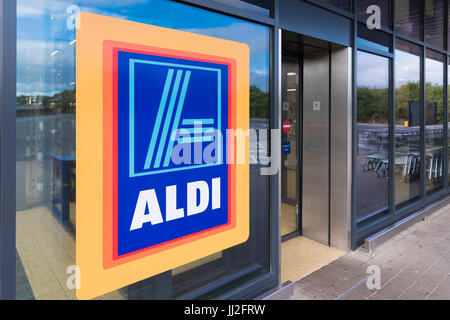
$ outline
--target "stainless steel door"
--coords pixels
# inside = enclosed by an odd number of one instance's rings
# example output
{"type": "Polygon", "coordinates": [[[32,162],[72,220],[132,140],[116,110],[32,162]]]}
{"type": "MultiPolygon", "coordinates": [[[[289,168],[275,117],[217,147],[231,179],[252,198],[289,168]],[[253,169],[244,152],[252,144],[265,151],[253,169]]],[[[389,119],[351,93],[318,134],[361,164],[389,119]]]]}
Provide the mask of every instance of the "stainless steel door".
{"type": "Polygon", "coordinates": [[[311,54],[305,55],[303,63],[303,132],[302,197],[302,231],[304,237],[329,245],[329,146],[330,127],[329,104],[330,82],[330,57],[328,49],[311,54]]]}

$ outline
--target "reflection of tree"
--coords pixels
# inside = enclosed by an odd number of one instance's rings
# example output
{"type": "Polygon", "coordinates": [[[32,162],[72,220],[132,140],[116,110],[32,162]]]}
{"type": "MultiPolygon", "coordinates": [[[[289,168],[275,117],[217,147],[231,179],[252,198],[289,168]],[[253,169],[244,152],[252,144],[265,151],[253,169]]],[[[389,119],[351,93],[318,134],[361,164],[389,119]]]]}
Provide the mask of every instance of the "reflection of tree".
{"type": "MultiPolygon", "coordinates": [[[[358,122],[371,123],[387,123],[389,118],[388,99],[389,96],[388,89],[374,89],[367,87],[357,87],[358,118],[358,122]]],[[[420,101],[420,84],[417,82],[409,82],[396,89],[396,117],[398,121],[408,119],[409,101],[420,101]]],[[[435,102],[437,106],[436,114],[437,122],[441,123],[443,119],[444,104],[443,103],[443,87],[438,85],[434,85],[431,83],[426,83],[426,102],[435,102]]]]}
{"type": "Polygon", "coordinates": [[[409,116],[409,101],[415,101],[420,102],[420,83],[416,82],[410,82],[403,85],[396,90],[396,116],[397,124],[402,124],[401,121],[407,120],[409,116]]]}
{"type": "Polygon", "coordinates": [[[431,83],[426,83],[426,101],[429,102],[434,102],[437,104],[436,111],[436,117],[437,123],[442,123],[443,119],[444,104],[442,103],[444,102],[443,97],[443,86],[434,85],[431,83]]]}
{"type": "Polygon", "coordinates": [[[388,101],[389,94],[388,89],[375,89],[367,87],[357,87],[358,122],[371,123],[377,123],[381,124],[388,123],[389,115],[388,101]]]}
{"type": "Polygon", "coordinates": [[[261,91],[257,86],[254,85],[250,87],[250,118],[258,118],[269,119],[269,93],[261,91]]]}
{"type": "MultiPolygon", "coordinates": [[[[22,95],[17,97],[17,111],[18,115],[23,115],[41,113],[47,114],[60,113],[75,113],[75,109],[76,95],[75,90],[66,90],[51,96],[28,96],[22,95]]],[[[257,86],[254,85],[250,87],[250,116],[253,118],[258,118],[269,119],[269,93],[261,91],[257,86]]]]}
{"type": "Polygon", "coordinates": [[[70,90],[66,90],[61,93],[57,94],[54,96],[54,100],[56,103],[56,108],[60,110],[61,113],[74,113],[75,111],[75,105],[76,99],[75,94],[75,90],[69,91],[70,90]]]}
{"type": "Polygon", "coordinates": [[[27,115],[40,113],[41,114],[69,113],[75,113],[76,94],[75,90],[66,90],[51,96],[44,96],[40,95],[34,96],[28,96],[22,95],[17,97],[16,102],[18,115],[27,115]]]}

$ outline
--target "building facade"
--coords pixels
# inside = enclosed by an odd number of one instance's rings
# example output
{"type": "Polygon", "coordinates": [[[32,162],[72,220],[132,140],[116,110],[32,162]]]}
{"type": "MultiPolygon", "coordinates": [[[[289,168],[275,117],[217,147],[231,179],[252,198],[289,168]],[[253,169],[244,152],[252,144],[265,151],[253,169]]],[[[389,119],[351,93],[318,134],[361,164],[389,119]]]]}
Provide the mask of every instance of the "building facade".
{"type": "Polygon", "coordinates": [[[75,291],[66,284],[76,260],[76,91],[76,19],[80,11],[243,43],[248,46],[250,54],[250,126],[256,133],[248,146],[250,153],[250,236],[247,242],[107,294],[106,299],[248,299],[258,297],[281,284],[281,243],[299,236],[345,251],[357,249],[366,238],[443,198],[450,192],[448,126],[449,2],[442,0],[263,0],[259,1],[217,0],[116,0],[0,0],[1,35],[0,110],[0,299],[51,299],[57,296],[76,300],[75,291]],[[268,174],[260,174],[265,167],[271,167],[268,174]],[[373,18],[381,27],[372,29],[373,18]]]}

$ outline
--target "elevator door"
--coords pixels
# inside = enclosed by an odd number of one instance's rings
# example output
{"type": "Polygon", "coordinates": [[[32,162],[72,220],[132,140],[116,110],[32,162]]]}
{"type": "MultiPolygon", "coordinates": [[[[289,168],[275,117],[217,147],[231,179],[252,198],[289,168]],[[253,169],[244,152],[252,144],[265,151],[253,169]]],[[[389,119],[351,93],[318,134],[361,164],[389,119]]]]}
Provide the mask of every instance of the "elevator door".
{"type": "Polygon", "coordinates": [[[330,110],[329,106],[330,96],[330,56],[328,50],[318,50],[317,52],[305,54],[303,58],[303,140],[302,146],[303,150],[302,179],[302,235],[308,238],[329,245],[330,241],[329,203],[330,199],[330,174],[329,170],[330,156],[330,110]]]}

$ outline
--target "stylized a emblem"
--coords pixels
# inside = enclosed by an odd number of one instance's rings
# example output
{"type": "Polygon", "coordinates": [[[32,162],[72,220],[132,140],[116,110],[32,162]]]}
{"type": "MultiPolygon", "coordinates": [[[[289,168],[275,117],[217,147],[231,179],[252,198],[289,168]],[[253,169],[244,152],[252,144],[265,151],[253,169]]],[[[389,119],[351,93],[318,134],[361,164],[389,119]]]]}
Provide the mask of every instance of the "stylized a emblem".
{"type": "Polygon", "coordinates": [[[191,74],[191,71],[178,70],[176,73],[174,83],[170,91],[173,80],[175,71],[174,69],[169,69],[167,74],[164,88],[156,119],[144,167],[145,170],[150,169],[153,160],[153,168],[160,168],[163,157],[165,144],[167,144],[163,165],[165,167],[169,166],[172,151],[174,143],[173,139],[170,139],[171,134],[179,127],[180,119],[184,104],[189,83],[191,74]],[[157,150],[156,149],[158,138],[160,138],[157,150]],[[181,83],[184,74],[184,78],[182,84],[181,83]],[[178,103],[176,103],[178,97],[179,95],[178,103]],[[169,131],[170,126],[171,126],[171,130],[169,131]],[[173,115],[175,110],[175,116],[173,115]]]}

